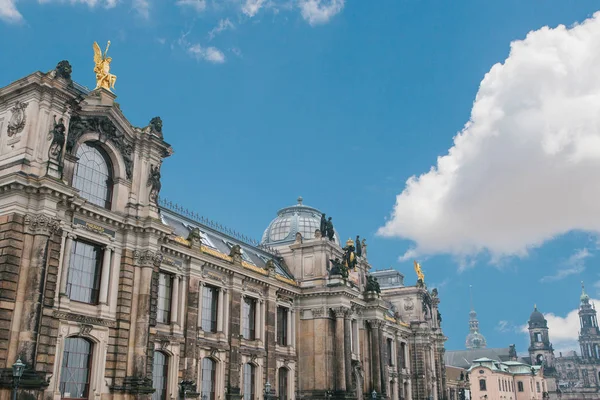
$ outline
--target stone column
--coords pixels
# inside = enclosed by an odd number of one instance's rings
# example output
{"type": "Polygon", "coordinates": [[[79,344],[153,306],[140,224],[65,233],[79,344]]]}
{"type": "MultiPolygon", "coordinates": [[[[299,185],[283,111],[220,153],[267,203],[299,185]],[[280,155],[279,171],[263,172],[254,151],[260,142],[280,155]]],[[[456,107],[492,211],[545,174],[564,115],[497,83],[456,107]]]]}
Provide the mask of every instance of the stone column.
{"type": "Polygon", "coordinates": [[[179,300],[179,284],[180,278],[177,274],[173,279],[172,287],[171,300],[171,323],[176,324],[178,323],[178,316],[179,312],[178,308],[179,300]]]}
{"type": "Polygon", "coordinates": [[[223,331],[224,303],[223,305],[224,297],[224,293],[223,288],[219,288],[218,299],[217,321],[217,332],[221,332],[223,331]]]}
{"type": "Polygon", "coordinates": [[[291,313],[291,319],[289,322],[291,329],[292,334],[291,343],[292,347],[296,348],[296,321],[295,316],[296,314],[292,308],[291,313]]]}
{"type": "MultiPolygon", "coordinates": [[[[383,330],[380,328],[378,332],[378,339],[379,353],[381,354],[380,359],[380,365],[381,387],[381,391],[383,395],[387,394],[388,371],[387,364],[387,360],[385,356],[387,352],[386,350],[387,346],[384,345],[383,334],[383,330]]],[[[381,321],[381,328],[383,324],[381,321]]]]}
{"type": "Polygon", "coordinates": [[[377,320],[371,320],[369,322],[371,329],[371,360],[372,370],[373,388],[378,394],[382,394],[381,384],[382,378],[380,356],[380,348],[379,344],[381,321],[377,320]]]}
{"type": "Polygon", "coordinates": [[[106,247],[104,250],[102,266],[99,297],[99,304],[108,304],[108,292],[110,275],[111,263],[111,256],[112,250],[110,247],[106,247]]]}
{"type": "Polygon", "coordinates": [[[225,322],[223,326],[223,331],[226,337],[228,337],[230,328],[230,317],[229,319],[230,313],[230,291],[226,288],[224,288],[224,309],[225,307],[224,316],[224,320],[225,322]]]}
{"type": "Polygon", "coordinates": [[[287,343],[286,341],[287,346],[291,346],[293,345],[292,336],[292,315],[291,308],[287,308],[287,325],[286,329],[287,343]]]}
{"type": "Polygon", "coordinates": [[[255,322],[254,327],[255,335],[254,339],[256,340],[260,340],[261,338],[261,332],[262,328],[261,321],[260,315],[261,317],[261,304],[259,299],[255,299],[255,311],[254,309],[255,316],[255,322]]]}
{"type": "Polygon", "coordinates": [[[351,352],[352,354],[351,345],[351,333],[352,329],[351,322],[351,311],[347,310],[344,315],[344,354],[345,370],[346,388],[352,388],[352,381],[351,352]]]}
{"type": "Polygon", "coordinates": [[[49,252],[50,237],[60,230],[59,221],[42,214],[36,215],[27,215],[24,221],[30,236],[26,238],[23,253],[25,254],[19,278],[18,290],[23,290],[22,312],[19,331],[18,354],[21,360],[30,368],[36,364],[36,355],[37,341],[45,283],[49,252]],[[26,246],[30,243],[30,247],[26,246]]]}
{"type": "Polygon", "coordinates": [[[68,234],[65,243],[64,253],[63,260],[61,276],[60,287],[60,294],[66,296],[67,287],[70,261],[73,243],[74,239],[76,239],[76,235],[72,234],[68,234]]]}
{"type": "Polygon", "coordinates": [[[345,348],[344,325],[344,318],[347,312],[347,307],[338,307],[333,310],[335,317],[335,379],[336,383],[335,387],[337,391],[346,391],[346,375],[345,348]]]}
{"type": "MultiPolygon", "coordinates": [[[[226,400],[240,400],[242,396],[241,393],[241,386],[240,373],[239,369],[241,364],[241,358],[240,349],[241,341],[240,337],[241,331],[241,316],[242,298],[240,290],[242,281],[238,278],[234,278],[233,286],[228,290],[231,303],[229,307],[231,310],[231,316],[228,322],[230,332],[229,339],[230,348],[229,349],[229,358],[227,380],[222,382],[227,385],[228,390],[226,396],[226,400]]],[[[219,295],[220,303],[223,296],[219,295]]]]}
{"type": "Polygon", "coordinates": [[[187,296],[188,288],[187,281],[188,281],[186,276],[182,276],[180,279],[180,295],[179,320],[179,324],[182,328],[185,324],[185,313],[187,308],[186,305],[187,296]]]}
{"type": "Polygon", "coordinates": [[[110,281],[111,281],[109,298],[110,308],[110,313],[116,313],[118,300],[119,290],[120,265],[121,259],[121,250],[117,247],[113,252],[112,257],[111,276],[110,281]]]}
{"type": "Polygon", "coordinates": [[[198,329],[202,329],[202,310],[203,300],[204,286],[204,282],[200,282],[199,289],[198,310],[197,325],[198,329]]]}

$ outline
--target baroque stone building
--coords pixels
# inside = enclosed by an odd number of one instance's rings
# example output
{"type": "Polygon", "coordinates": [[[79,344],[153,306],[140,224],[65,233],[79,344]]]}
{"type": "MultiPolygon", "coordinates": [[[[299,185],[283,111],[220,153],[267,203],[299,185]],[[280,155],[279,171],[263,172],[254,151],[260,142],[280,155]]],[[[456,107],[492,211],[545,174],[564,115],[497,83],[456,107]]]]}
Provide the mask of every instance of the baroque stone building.
{"type": "Polygon", "coordinates": [[[380,397],[381,399],[445,399],[444,343],[436,289],[429,291],[423,281],[406,287],[399,272],[388,271],[391,284],[380,288],[370,271],[365,241],[342,241],[319,210],[299,203],[280,210],[258,243],[159,198],[161,162],[172,154],[171,146],[164,141],[162,121],[156,116],[145,128],[134,127],[122,113],[113,93],[101,87],[91,91],[71,80],[71,66],[65,60],[49,73],[36,72],[0,89],[0,400],[9,399],[12,382],[11,365],[19,359],[27,365],[18,394],[24,399],[160,400],[195,397],[205,400],[257,399],[264,395],[282,400],[380,397]]]}

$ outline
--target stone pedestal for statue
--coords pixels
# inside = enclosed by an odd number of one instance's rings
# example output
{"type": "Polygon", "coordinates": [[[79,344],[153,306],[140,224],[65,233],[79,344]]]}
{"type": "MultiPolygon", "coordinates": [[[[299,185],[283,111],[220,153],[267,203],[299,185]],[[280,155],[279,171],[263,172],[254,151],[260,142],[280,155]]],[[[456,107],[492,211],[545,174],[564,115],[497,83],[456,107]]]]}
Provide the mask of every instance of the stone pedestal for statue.
{"type": "Polygon", "coordinates": [[[364,297],[366,301],[379,299],[380,296],[379,295],[376,291],[367,291],[366,293],[365,291],[364,297]]]}
{"type": "Polygon", "coordinates": [[[47,173],[47,175],[57,179],[62,179],[62,168],[59,164],[59,163],[54,160],[50,159],[48,162],[47,173]]]}

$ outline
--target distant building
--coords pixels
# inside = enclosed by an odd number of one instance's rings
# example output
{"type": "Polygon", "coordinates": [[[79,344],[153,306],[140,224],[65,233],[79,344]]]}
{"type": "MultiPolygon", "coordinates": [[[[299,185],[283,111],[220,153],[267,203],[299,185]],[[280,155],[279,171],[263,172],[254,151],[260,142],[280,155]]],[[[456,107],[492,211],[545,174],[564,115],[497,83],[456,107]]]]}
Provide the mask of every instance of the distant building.
{"type": "Polygon", "coordinates": [[[487,345],[485,337],[480,333],[479,326],[479,322],[477,318],[477,314],[474,309],[473,305],[472,296],[471,297],[471,309],[469,315],[469,333],[466,338],[465,345],[466,349],[479,349],[486,348],[487,345]]]}
{"type": "Polygon", "coordinates": [[[446,366],[446,381],[447,389],[446,400],[468,400],[471,398],[470,391],[470,382],[468,378],[468,372],[466,369],[452,366],[446,366]]]}
{"type": "Polygon", "coordinates": [[[532,366],[516,361],[510,361],[502,362],[486,358],[475,359],[468,371],[472,399],[505,400],[540,400],[548,398],[547,387],[547,382],[543,375],[543,371],[541,366],[532,366]]]}

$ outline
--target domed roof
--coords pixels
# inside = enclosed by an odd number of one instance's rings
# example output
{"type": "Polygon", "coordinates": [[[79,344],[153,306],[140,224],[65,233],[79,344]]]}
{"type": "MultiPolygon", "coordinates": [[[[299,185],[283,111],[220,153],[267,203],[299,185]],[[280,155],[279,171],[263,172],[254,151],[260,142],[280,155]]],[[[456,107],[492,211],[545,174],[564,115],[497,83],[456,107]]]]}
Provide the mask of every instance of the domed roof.
{"type": "Polygon", "coordinates": [[[485,337],[480,333],[477,331],[468,334],[466,339],[466,343],[465,344],[467,349],[477,349],[486,348],[487,345],[485,337]]]}
{"type": "Polygon", "coordinates": [[[547,321],[546,320],[544,316],[541,312],[539,312],[536,306],[534,306],[534,310],[531,314],[529,319],[529,323],[530,327],[535,326],[546,326],[547,321]]]}
{"type": "MultiPolygon", "coordinates": [[[[273,246],[294,242],[297,231],[301,233],[304,239],[314,239],[316,230],[320,228],[320,222],[322,213],[318,209],[304,205],[302,197],[299,197],[296,205],[284,208],[279,210],[276,217],[269,225],[264,232],[262,237],[261,244],[273,246]]],[[[334,228],[334,240],[337,245],[340,245],[337,233],[334,228]]]]}

